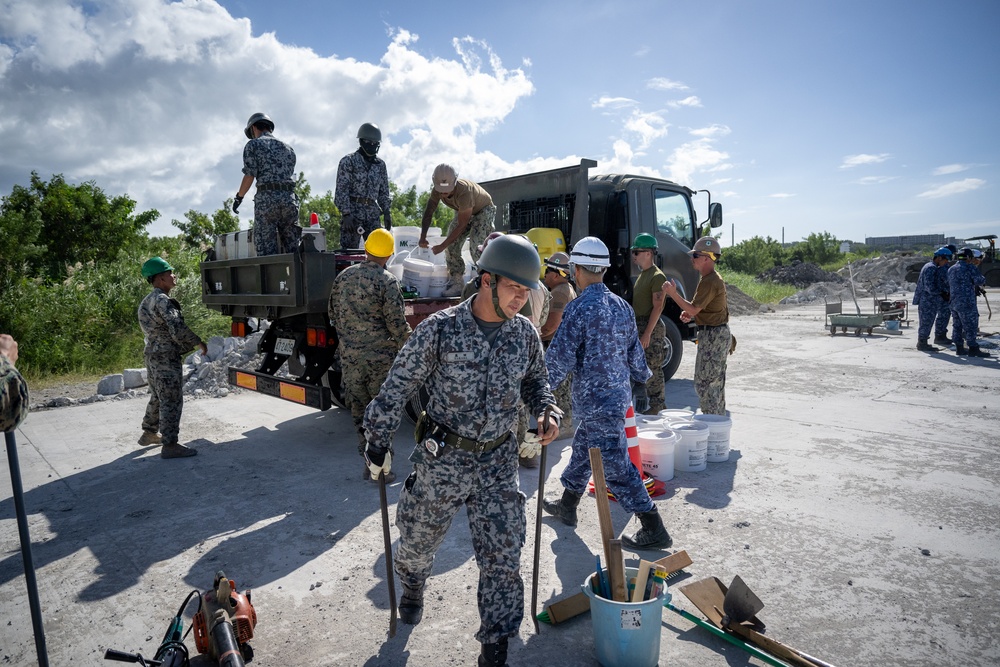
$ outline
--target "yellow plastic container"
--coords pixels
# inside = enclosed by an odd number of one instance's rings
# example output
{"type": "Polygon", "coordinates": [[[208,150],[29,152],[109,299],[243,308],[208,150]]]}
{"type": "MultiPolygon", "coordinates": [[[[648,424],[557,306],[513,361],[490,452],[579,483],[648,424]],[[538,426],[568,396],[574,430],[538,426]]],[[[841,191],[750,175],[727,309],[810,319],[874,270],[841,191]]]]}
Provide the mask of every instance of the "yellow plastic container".
{"type": "Polygon", "coordinates": [[[566,252],[566,244],[563,234],[560,229],[550,228],[531,228],[524,235],[536,245],[543,264],[541,271],[541,277],[544,277],[545,270],[544,263],[551,255],[557,252],[566,252]]]}

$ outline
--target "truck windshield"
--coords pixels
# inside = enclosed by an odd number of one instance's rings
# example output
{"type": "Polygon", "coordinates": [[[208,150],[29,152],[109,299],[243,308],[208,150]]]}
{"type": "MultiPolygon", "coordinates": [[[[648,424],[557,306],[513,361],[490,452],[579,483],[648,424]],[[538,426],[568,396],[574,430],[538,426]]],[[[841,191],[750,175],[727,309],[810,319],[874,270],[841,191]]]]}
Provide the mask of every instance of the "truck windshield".
{"type": "Polygon", "coordinates": [[[682,193],[661,189],[654,189],[654,200],[657,228],[659,232],[672,236],[688,247],[692,246],[694,241],[693,234],[693,226],[690,216],[690,210],[687,199],[682,193]]]}

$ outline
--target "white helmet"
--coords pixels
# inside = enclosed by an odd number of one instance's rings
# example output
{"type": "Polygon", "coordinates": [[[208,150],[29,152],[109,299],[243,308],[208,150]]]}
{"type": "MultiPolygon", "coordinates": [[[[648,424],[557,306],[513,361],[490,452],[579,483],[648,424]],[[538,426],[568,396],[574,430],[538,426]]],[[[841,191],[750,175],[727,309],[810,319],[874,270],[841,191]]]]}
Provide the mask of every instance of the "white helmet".
{"type": "Polygon", "coordinates": [[[607,268],[611,266],[609,250],[603,241],[595,237],[589,236],[581,239],[574,245],[570,253],[570,263],[585,266],[589,266],[607,268]]]}

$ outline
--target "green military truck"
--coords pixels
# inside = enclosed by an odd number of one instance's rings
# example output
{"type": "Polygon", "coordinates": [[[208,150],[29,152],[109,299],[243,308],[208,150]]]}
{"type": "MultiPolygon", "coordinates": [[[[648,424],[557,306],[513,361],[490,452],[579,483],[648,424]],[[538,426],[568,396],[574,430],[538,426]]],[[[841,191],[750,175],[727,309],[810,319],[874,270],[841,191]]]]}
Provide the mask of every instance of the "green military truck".
{"type": "MultiPolygon", "coordinates": [[[[691,300],[700,278],[687,253],[702,233],[692,199],[699,192],[708,193],[708,226],[716,229],[723,224],[721,204],[712,202],[709,191],[696,191],[667,180],[635,175],[591,175],[590,170],[598,165],[595,160],[583,159],[580,164],[558,169],[479,183],[490,193],[497,208],[497,230],[525,233],[536,238],[538,229],[556,229],[568,247],[585,236],[595,236],[604,241],[611,253],[611,265],[604,281],[612,291],[631,302],[632,288],[639,272],[631,261],[630,246],[636,235],[643,232],[651,234],[657,239],[659,251],[656,263],[668,277],[676,280],[684,297],[691,300]]],[[[667,300],[662,317],[665,325],[667,341],[663,370],[665,380],[673,376],[682,358],[682,341],[697,338],[697,327],[692,323],[682,323],[679,310],[672,300],[667,300]]]]}

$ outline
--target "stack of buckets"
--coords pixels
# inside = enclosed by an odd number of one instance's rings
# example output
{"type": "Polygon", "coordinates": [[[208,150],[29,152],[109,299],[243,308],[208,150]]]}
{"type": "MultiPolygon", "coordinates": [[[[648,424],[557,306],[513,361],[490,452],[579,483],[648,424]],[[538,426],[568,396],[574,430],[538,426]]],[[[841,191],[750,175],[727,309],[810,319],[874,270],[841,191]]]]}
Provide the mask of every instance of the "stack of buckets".
{"type": "Polygon", "coordinates": [[[708,462],[723,462],[728,460],[732,419],[727,415],[695,414],[690,410],[668,409],[653,417],[644,417],[638,435],[644,471],[661,481],[669,481],[675,472],[697,472],[705,470],[708,462]]]}
{"type": "MultiPolygon", "coordinates": [[[[411,287],[422,297],[442,297],[448,277],[445,252],[434,254],[430,248],[442,242],[442,230],[432,226],[427,233],[428,248],[419,248],[420,228],[413,226],[393,227],[395,246],[395,253],[385,268],[398,278],[403,286],[411,287]]],[[[468,240],[463,247],[463,256],[466,261],[465,280],[472,276],[472,264],[468,249],[468,240]]]]}

